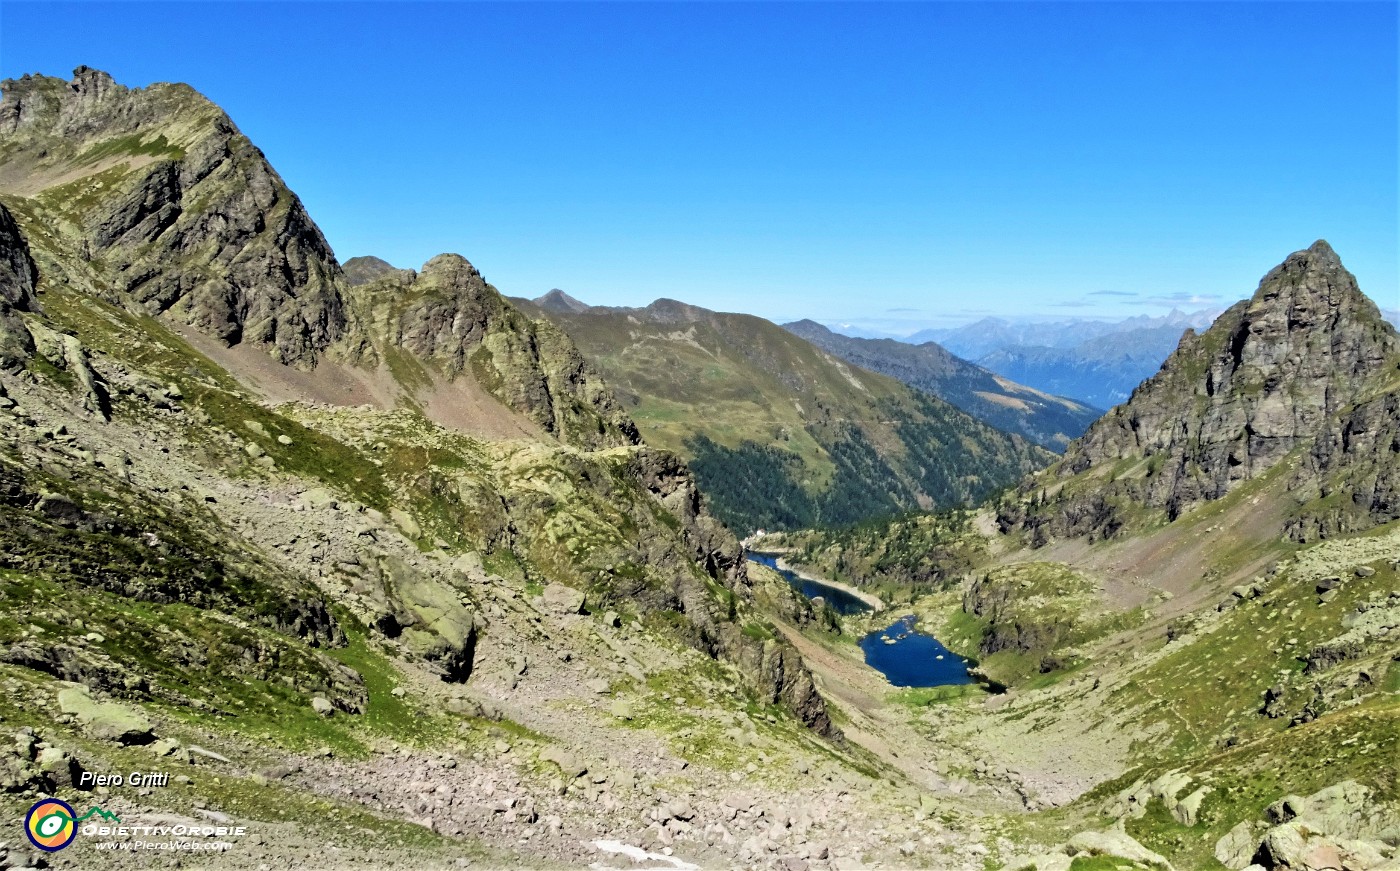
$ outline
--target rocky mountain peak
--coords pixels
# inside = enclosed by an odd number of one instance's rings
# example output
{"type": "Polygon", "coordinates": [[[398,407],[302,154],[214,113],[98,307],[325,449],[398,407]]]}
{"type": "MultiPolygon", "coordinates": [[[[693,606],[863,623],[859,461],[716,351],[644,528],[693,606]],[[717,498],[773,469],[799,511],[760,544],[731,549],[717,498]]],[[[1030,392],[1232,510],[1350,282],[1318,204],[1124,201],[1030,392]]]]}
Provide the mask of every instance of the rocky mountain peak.
{"type": "Polygon", "coordinates": [[[589,311],[591,306],[573,297],[559,289],[555,288],[532,301],[545,310],[573,313],[581,313],[589,311]]]}
{"type": "Polygon", "coordinates": [[[262,347],[283,362],[307,366],[346,330],[346,313],[335,283],[341,271],[325,238],[262,154],[219,108],[187,86],[162,84],[132,89],[119,85],[106,72],[79,66],[70,82],[37,75],[6,81],[0,105],[0,133],[6,134],[4,161],[0,166],[0,194],[29,202],[27,208],[80,239],[91,257],[113,264],[119,277],[108,300],[150,314],[169,314],[229,345],[245,343],[262,347]]]}
{"type": "Polygon", "coordinates": [[[94,100],[99,100],[114,92],[121,93],[127,90],[124,86],[118,85],[107,72],[81,65],[73,70],[73,78],[69,85],[70,90],[81,97],[94,100]]]}
{"type": "MultiPolygon", "coordinates": [[[[1172,519],[1200,503],[1220,498],[1238,484],[1263,475],[1296,450],[1324,439],[1345,413],[1390,389],[1400,355],[1400,340],[1327,242],[1320,240],[1268,272],[1251,298],[1229,308],[1201,335],[1189,330],[1157,374],[1140,385],[1127,403],[1112,410],[1069,448],[1057,474],[1064,479],[1128,458],[1151,458],[1147,474],[1111,481],[1091,494],[1101,507],[1121,497],[1162,510],[1172,519]]],[[[1061,535],[1114,529],[1113,512],[1059,506],[1045,513],[1043,521],[1061,535]]]]}
{"type": "Polygon", "coordinates": [[[342,266],[344,277],[351,286],[358,286],[372,283],[383,278],[396,277],[403,281],[410,283],[416,278],[416,273],[410,269],[399,269],[381,258],[370,256],[362,256],[349,259],[342,266]]]}
{"type": "Polygon", "coordinates": [[[484,284],[484,280],[480,272],[465,257],[455,253],[443,253],[432,258],[423,265],[421,272],[424,276],[431,275],[437,276],[443,280],[456,283],[462,282],[479,283],[484,284]]]}

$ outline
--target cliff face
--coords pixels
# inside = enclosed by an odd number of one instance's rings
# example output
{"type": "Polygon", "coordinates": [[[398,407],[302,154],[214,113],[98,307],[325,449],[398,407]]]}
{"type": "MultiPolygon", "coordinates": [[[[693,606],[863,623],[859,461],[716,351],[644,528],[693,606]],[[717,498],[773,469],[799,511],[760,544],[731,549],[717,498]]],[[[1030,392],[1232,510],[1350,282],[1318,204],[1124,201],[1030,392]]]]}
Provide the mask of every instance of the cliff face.
{"type": "MultiPolygon", "coordinates": [[[[1385,434],[1394,428],[1394,392],[1400,341],[1325,240],[1292,255],[1265,276],[1253,297],[1230,308],[1202,335],[1188,330],[1159,373],[1141,384],[1127,403],[1112,410],[1067,450],[1062,463],[1022,488],[1027,493],[1068,484],[1027,522],[1023,506],[1003,511],[1003,525],[1026,523],[1054,535],[1111,534],[1123,520],[1116,506],[1128,503],[1160,510],[1171,520],[1199,504],[1221,498],[1242,482],[1267,474],[1296,451],[1311,457],[1297,472],[1293,489],[1302,499],[1335,490],[1327,479],[1361,464],[1376,471],[1360,476],[1371,485],[1362,514],[1377,519],[1394,516],[1394,482],[1382,457],[1389,449],[1385,434]],[[1093,487],[1075,488],[1072,479],[1125,460],[1146,460],[1139,473],[1111,478],[1093,487]]],[[[1327,524],[1308,522],[1294,528],[1301,536],[1320,532],[1327,524]]]]}
{"type": "Polygon", "coordinates": [[[548,323],[531,320],[503,298],[466,259],[453,253],[432,258],[420,271],[383,269],[366,276],[348,291],[354,300],[355,330],[364,340],[358,356],[369,361],[390,361],[404,352],[446,379],[471,378],[508,407],[528,417],[545,432],[572,446],[589,450],[641,443],[635,427],[600,376],[589,367],[568,337],[548,323]]]}
{"type": "Polygon", "coordinates": [[[345,311],[334,283],[341,271],[325,238],[263,156],[220,109],[185,85],[160,84],[129,90],[102,72],[79,66],[70,82],[37,75],[0,83],[1,158],[0,191],[35,198],[58,214],[86,260],[104,260],[124,303],[133,302],[151,313],[170,312],[228,345],[251,343],[289,364],[308,365],[346,330],[345,311]]]}
{"type": "Polygon", "coordinates": [[[10,369],[19,365],[34,349],[34,340],[16,311],[31,311],[35,305],[34,292],[37,270],[24,240],[10,212],[0,204],[0,369],[10,369]]]}

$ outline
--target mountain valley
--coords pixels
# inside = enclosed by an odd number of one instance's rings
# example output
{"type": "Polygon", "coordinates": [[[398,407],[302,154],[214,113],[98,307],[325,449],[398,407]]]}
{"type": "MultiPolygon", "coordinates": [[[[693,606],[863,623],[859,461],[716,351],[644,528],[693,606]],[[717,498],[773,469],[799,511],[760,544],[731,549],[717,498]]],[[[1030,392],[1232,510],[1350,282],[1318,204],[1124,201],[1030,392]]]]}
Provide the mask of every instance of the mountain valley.
{"type": "Polygon", "coordinates": [[[1400,339],[1324,240],[1287,256],[1248,299],[1178,340],[1164,363],[1106,414],[922,347],[906,353],[667,300],[629,309],[590,307],[557,291],[533,301],[502,296],[464,256],[447,253],[409,270],[366,255],[340,262],[311,215],[233,119],[186,84],[130,88],[82,66],[68,80],[32,74],[0,85],[0,805],[13,823],[0,844],[0,867],[439,868],[645,868],[1222,869],[1377,871],[1400,864],[1400,339]],[[896,688],[868,665],[860,644],[905,615],[970,662],[974,684],[896,688]],[[201,855],[174,855],[92,827],[53,853],[26,836],[26,810],[54,798],[134,826],[209,829],[201,855]],[[881,610],[841,615],[746,557],[746,545],[881,600],[881,610]],[[167,785],[92,785],[92,774],[168,773],[167,785]],[[924,390],[893,370],[918,365],[938,374],[924,390]]]}

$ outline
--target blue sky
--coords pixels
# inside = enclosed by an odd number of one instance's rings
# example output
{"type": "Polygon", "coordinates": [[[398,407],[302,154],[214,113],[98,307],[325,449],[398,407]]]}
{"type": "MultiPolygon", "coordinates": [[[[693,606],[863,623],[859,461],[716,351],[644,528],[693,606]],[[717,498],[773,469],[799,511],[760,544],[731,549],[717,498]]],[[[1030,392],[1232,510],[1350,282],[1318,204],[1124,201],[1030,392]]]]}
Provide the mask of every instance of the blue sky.
{"type": "Polygon", "coordinates": [[[938,3],[66,4],[0,3],[0,75],[67,75],[80,62],[110,71],[122,84],[187,81],[226,109],[303,199],[341,258],[370,253],[413,268],[440,251],[462,252],[506,294],[534,296],[556,286],[594,304],[640,305],[660,296],[784,320],[803,316],[904,332],[986,316],[1114,316],[1223,306],[1250,293],[1265,272],[1289,253],[1325,236],[1382,307],[1400,307],[1397,255],[1397,6],[1393,3],[938,3]]]}

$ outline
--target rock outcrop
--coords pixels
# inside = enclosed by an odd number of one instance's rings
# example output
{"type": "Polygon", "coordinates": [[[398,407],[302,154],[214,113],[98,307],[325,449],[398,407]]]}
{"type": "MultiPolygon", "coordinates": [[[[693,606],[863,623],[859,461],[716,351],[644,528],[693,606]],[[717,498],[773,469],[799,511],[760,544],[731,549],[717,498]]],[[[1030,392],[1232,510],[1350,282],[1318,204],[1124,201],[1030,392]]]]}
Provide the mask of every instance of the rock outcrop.
{"type": "Polygon", "coordinates": [[[32,336],[16,312],[32,310],[35,305],[34,292],[37,279],[37,271],[27,245],[10,212],[0,204],[0,369],[14,369],[34,351],[34,342],[32,336]]]}
{"type": "Polygon", "coordinates": [[[1062,463],[1021,487],[1024,496],[1070,482],[1044,505],[1028,509],[1024,502],[1002,510],[1003,527],[1024,526],[1049,535],[1109,536],[1123,524],[1124,504],[1159,510],[1170,520],[1270,472],[1296,451],[1309,457],[1292,488],[1302,497],[1333,492],[1323,478],[1350,473],[1358,463],[1371,471],[1356,474],[1361,487],[1350,522],[1332,516],[1295,529],[1295,538],[1397,517],[1394,465],[1396,421],[1395,377],[1400,359],[1400,339],[1324,240],[1305,250],[1297,252],[1265,276],[1253,297],[1230,308],[1202,335],[1189,330],[1161,370],[1069,447],[1062,463]],[[1141,460],[1141,467],[1114,477],[1109,474],[1080,489],[1070,479],[1124,460],[1141,460]]]}
{"type": "Polygon", "coordinates": [[[372,278],[355,289],[358,310],[364,313],[358,329],[368,336],[370,350],[361,352],[363,356],[387,358],[404,351],[450,380],[468,375],[507,406],[520,413],[563,442],[585,450],[637,444],[641,441],[635,426],[600,376],[587,364],[572,341],[554,325],[530,319],[505,300],[463,256],[444,253],[428,261],[419,274],[408,270],[374,270],[372,278]]]}
{"type": "Polygon", "coordinates": [[[0,192],[34,198],[59,213],[81,233],[85,259],[100,258],[110,266],[119,294],[111,301],[136,304],[151,313],[169,313],[229,345],[251,343],[289,364],[308,365],[346,330],[346,314],[335,284],[341,271],[329,246],[300,203],[259,151],[222,111],[186,85],[161,84],[129,90],[105,73],[80,66],[69,83],[40,75],[1,82],[0,130],[5,136],[5,167],[0,176],[0,192]]]}
{"type": "Polygon", "coordinates": [[[1354,781],[1343,781],[1306,797],[1285,796],[1267,807],[1264,822],[1242,821],[1217,842],[1213,853],[1219,862],[1229,869],[1262,868],[1271,871],[1363,871],[1395,867],[1395,838],[1400,835],[1400,826],[1392,809],[1377,801],[1372,789],[1354,781]]]}

